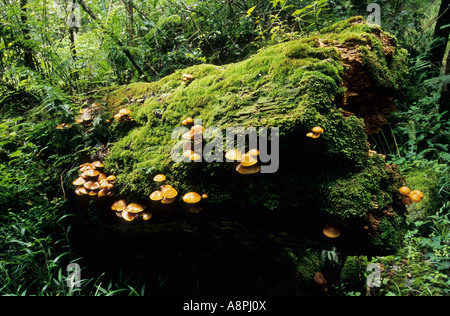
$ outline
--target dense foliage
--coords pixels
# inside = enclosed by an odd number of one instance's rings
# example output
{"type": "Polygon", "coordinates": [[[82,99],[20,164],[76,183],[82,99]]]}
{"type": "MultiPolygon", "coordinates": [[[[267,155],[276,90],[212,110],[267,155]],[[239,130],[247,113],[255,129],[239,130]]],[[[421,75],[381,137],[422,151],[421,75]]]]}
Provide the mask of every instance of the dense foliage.
{"type": "MultiPolygon", "coordinates": [[[[145,287],[138,290],[132,284],[99,281],[102,276],[84,281],[81,288],[66,287],[66,269],[67,263],[78,261],[71,255],[67,219],[72,216],[67,208],[66,189],[76,172],[79,160],[99,151],[99,140],[106,142],[115,140],[123,131],[106,127],[95,120],[86,131],[76,125],[62,131],[55,128],[60,122],[72,123],[80,108],[111,87],[142,81],[154,82],[183,68],[206,63],[219,66],[244,60],[261,48],[318,33],[335,22],[357,15],[368,16],[367,5],[373,1],[327,0],[236,0],[232,1],[150,0],[71,1],[29,0],[1,0],[0,6],[0,172],[0,294],[5,295],[147,295],[145,287]]],[[[389,162],[397,164],[405,176],[406,182],[426,193],[423,203],[409,206],[409,229],[401,251],[391,256],[371,258],[350,256],[342,269],[341,284],[334,292],[344,295],[448,295],[450,291],[449,245],[450,241],[450,187],[449,152],[450,124],[439,106],[442,88],[449,84],[449,73],[429,61],[432,48],[437,44],[433,37],[441,1],[380,0],[382,28],[396,36],[400,45],[409,51],[409,70],[402,98],[396,100],[397,110],[383,130],[369,139],[375,150],[386,155],[389,162]],[[382,265],[382,285],[378,288],[366,289],[367,265],[370,261],[382,265]]]]}

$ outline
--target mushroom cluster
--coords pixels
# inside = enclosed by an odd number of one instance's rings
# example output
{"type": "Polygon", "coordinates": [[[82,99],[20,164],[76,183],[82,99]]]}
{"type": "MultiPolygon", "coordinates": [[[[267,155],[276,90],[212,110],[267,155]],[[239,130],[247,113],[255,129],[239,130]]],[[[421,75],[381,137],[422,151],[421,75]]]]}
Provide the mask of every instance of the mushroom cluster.
{"type": "Polygon", "coordinates": [[[116,122],[130,121],[134,121],[133,117],[131,115],[132,111],[126,108],[121,108],[118,113],[114,115],[114,118],[118,121],[116,122]]]}
{"type": "Polygon", "coordinates": [[[86,127],[90,126],[94,118],[96,113],[103,109],[100,103],[92,103],[91,106],[84,108],[80,110],[80,115],[79,115],[75,118],[75,122],[86,127]]]}
{"type": "MultiPolygon", "coordinates": [[[[150,195],[150,200],[157,202],[159,201],[163,204],[171,204],[176,201],[178,196],[178,192],[172,185],[168,184],[160,184],[160,190],[153,191],[150,195]]],[[[199,202],[203,199],[209,198],[205,192],[201,195],[196,192],[187,192],[182,198],[185,203],[188,204],[191,213],[198,213],[202,210],[199,206],[199,202]]],[[[166,179],[165,175],[161,174],[158,174],[152,179],[156,182],[161,183],[165,181],[166,179]]]]}
{"type": "Polygon", "coordinates": [[[71,183],[76,186],[75,193],[80,196],[85,195],[91,196],[95,197],[114,196],[114,192],[113,188],[117,178],[113,175],[107,175],[102,172],[101,171],[104,166],[103,162],[97,161],[83,164],[79,167],[80,176],[71,183]]]}
{"type": "Polygon", "coordinates": [[[60,123],[62,124],[57,125],[56,129],[62,130],[67,129],[71,127],[71,124],[64,123],[60,123]]]}
{"type": "Polygon", "coordinates": [[[187,118],[186,119],[182,121],[182,125],[185,126],[193,124],[193,118],[189,117],[187,118]]]}
{"type": "Polygon", "coordinates": [[[137,203],[133,203],[127,204],[126,200],[119,200],[111,205],[111,210],[115,211],[118,217],[123,219],[128,222],[130,222],[137,218],[141,218],[145,221],[149,220],[152,216],[152,212],[144,211],[146,209],[146,205],[144,205],[137,203]]]}
{"type": "Polygon", "coordinates": [[[411,202],[419,203],[424,197],[424,194],[419,190],[413,190],[412,192],[410,188],[406,186],[402,186],[399,190],[403,197],[402,198],[403,202],[407,205],[411,205],[411,202]]]}
{"type": "Polygon", "coordinates": [[[257,173],[260,171],[260,166],[258,161],[259,151],[256,149],[250,149],[247,153],[243,154],[236,149],[232,149],[225,154],[225,158],[234,162],[238,162],[238,165],[236,167],[236,171],[240,173],[245,175],[257,173]]]}
{"type": "Polygon", "coordinates": [[[306,136],[314,139],[319,138],[324,131],[322,127],[318,126],[314,126],[316,127],[313,127],[311,132],[307,133],[306,136]]]}
{"type": "MultiPolygon", "coordinates": [[[[204,126],[198,125],[193,125],[189,132],[184,133],[181,137],[188,141],[183,144],[183,156],[190,159],[192,161],[197,161],[201,160],[201,155],[194,151],[195,145],[202,142],[202,135],[205,130],[204,126]]],[[[188,118],[181,123],[184,125],[188,125],[193,123],[193,118],[188,118]]]]}
{"type": "Polygon", "coordinates": [[[192,82],[193,79],[194,81],[194,76],[191,74],[183,74],[182,77],[182,84],[187,85],[192,82]]]}
{"type": "MultiPolygon", "coordinates": [[[[178,191],[169,184],[163,184],[160,186],[160,190],[157,190],[151,193],[149,197],[153,201],[161,201],[162,204],[169,204],[174,203],[178,194],[178,191]]],[[[158,174],[152,179],[156,182],[160,183],[166,180],[166,176],[162,174],[158,174]]]]}

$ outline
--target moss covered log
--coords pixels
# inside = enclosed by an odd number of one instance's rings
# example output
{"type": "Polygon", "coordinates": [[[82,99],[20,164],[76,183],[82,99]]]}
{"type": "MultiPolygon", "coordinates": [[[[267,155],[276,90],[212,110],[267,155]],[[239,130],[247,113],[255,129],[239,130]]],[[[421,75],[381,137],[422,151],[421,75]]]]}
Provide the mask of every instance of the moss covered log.
{"type": "MultiPolygon", "coordinates": [[[[205,202],[210,206],[230,205],[242,209],[249,208],[292,216],[303,226],[320,228],[330,222],[341,228],[343,240],[354,233],[367,239],[367,247],[384,251],[391,251],[399,247],[405,209],[398,194],[401,178],[393,166],[388,166],[383,156],[371,151],[367,135],[375,133],[386,123],[388,114],[394,110],[393,102],[407,70],[405,50],[398,47],[395,39],[378,27],[367,25],[362,18],[352,18],[324,30],[321,34],[264,48],[244,61],[224,66],[204,64],[184,69],[153,83],[136,83],[113,89],[103,99],[112,115],[124,107],[131,109],[134,122],[114,123],[121,136],[113,145],[105,162],[108,172],[116,175],[123,195],[150,205],[149,194],[160,186],[152,180],[156,174],[165,173],[168,182],[182,195],[190,191],[207,193],[209,197],[205,202]],[[216,127],[223,131],[230,126],[279,128],[279,167],[276,173],[241,175],[227,162],[173,162],[170,149],[180,140],[171,137],[172,133],[187,116],[200,120],[204,128],[216,127]],[[321,126],[325,132],[316,140],[305,135],[315,126],[321,126]],[[182,74],[190,74],[195,78],[188,84],[182,84],[182,74]]],[[[203,147],[209,142],[204,138],[203,147]]],[[[180,197],[178,205],[183,205],[180,197]]]]}

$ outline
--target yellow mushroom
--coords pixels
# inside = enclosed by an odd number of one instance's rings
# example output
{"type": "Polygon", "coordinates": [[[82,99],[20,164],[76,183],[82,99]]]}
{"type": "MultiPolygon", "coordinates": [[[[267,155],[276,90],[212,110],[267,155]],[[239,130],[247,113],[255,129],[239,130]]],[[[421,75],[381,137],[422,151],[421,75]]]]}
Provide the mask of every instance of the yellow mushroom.
{"type": "Polygon", "coordinates": [[[148,212],[143,212],[142,215],[142,219],[145,221],[149,220],[152,216],[152,213],[148,212]]]}
{"type": "Polygon", "coordinates": [[[322,134],[324,132],[323,128],[319,126],[316,126],[312,128],[312,132],[315,133],[322,134]]]}
{"type": "Polygon", "coordinates": [[[135,203],[131,203],[127,206],[126,211],[127,211],[134,214],[142,212],[146,207],[146,206],[141,204],[135,203]]]}
{"type": "Polygon", "coordinates": [[[162,192],[158,190],[159,191],[155,191],[150,194],[150,199],[153,201],[159,201],[163,199],[165,197],[162,194],[162,192]]]}
{"type": "Polygon", "coordinates": [[[170,199],[175,198],[178,194],[177,190],[175,189],[170,185],[163,185],[161,189],[161,190],[163,197],[170,199]]]}
{"type": "Polygon", "coordinates": [[[112,210],[120,212],[121,211],[125,210],[127,208],[127,204],[125,200],[119,200],[112,204],[111,209],[112,210]]]}
{"type": "Polygon", "coordinates": [[[195,204],[199,202],[202,198],[202,196],[196,192],[187,192],[183,197],[183,201],[186,203],[191,204],[195,204]]]}
{"type": "Polygon", "coordinates": [[[166,178],[164,174],[157,174],[153,179],[153,181],[157,182],[161,182],[165,180],[166,178]]]}
{"type": "Polygon", "coordinates": [[[256,156],[253,156],[247,153],[247,154],[242,155],[241,161],[241,165],[245,167],[248,167],[254,165],[258,162],[257,158],[254,157],[256,156]]]}
{"type": "Polygon", "coordinates": [[[330,225],[326,225],[323,229],[323,234],[328,237],[331,238],[336,238],[340,236],[340,231],[339,229],[335,227],[330,225]]]}
{"type": "Polygon", "coordinates": [[[84,178],[80,177],[79,177],[71,183],[75,186],[81,186],[86,182],[84,178]]]}
{"type": "Polygon", "coordinates": [[[407,196],[411,193],[411,190],[406,186],[402,186],[399,190],[399,191],[402,195],[407,196]]]}
{"type": "Polygon", "coordinates": [[[255,157],[259,155],[259,150],[255,148],[250,150],[247,152],[247,154],[255,157]]]}
{"type": "Polygon", "coordinates": [[[227,152],[226,152],[225,156],[227,160],[236,161],[241,161],[242,157],[242,153],[235,149],[233,149],[227,152]]]}
{"type": "Polygon", "coordinates": [[[258,173],[260,171],[260,167],[258,164],[254,164],[250,166],[243,166],[242,163],[239,163],[236,168],[236,172],[237,170],[240,174],[244,174],[245,175],[258,173]]]}
{"type": "Polygon", "coordinates": [[[134,214],[126,210],[123,210],[121,214],[122,218],[127,221],[129,222],[133,221],[136,216],[136,214],[134,214]]]}
{"type": "Polygon", "coordinates": [[[197,153],[192,153],[189,157],[190,160],[193,161],[200,161],[202,157],[197,153]]]}

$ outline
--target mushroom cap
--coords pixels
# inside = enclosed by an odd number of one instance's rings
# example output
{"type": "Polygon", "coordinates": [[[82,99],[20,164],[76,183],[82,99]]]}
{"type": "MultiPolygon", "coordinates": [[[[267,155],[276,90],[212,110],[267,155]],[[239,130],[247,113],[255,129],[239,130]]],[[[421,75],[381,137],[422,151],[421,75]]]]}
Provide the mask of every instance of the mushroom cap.
{"type": "Polygon", "coordinates": [[[111,184],[105,179],[101,179],[100,181],[99,179],[100,187],[103,188],[109,188],[107,187],[111,184]]]}
{"type": "Polygon", "coordinates": [[[84,188],[87,188],[85,189],[90,190],[91,185],[95,182],[93,181],[87,181],[83,184],[84,188]]]}
{"type": "Polygon", "coordinates": [[[208,197],[209,196],[205,193],[203,193],[202,196],[203,199],[207,199],[208,197]]]}
{"type": "Polygon", "coordinates": [[[237,170],[240,174],[244,174],[245,175],[258,173],[260,171],[260,167],[258,164],[254,164],[250,166],[244,166],[240,163],[239,163],[236,168],[236,172],[237,170]]]}
{"type": "Polygon", "coordinates": [[[324,132],[323,128],[319,126],[316,126],[312,128],[312,132],[314,133],[318,133],[320,134],[324,132]]]}
{"type": "Polygon", "coordinates": [[[254,165],[258,162],[257,158],[254,157],[256,156],[253,156],[247,153],[247,154],[242,155],[241,164],[242,166],[247,167],[254,165]]]}
{"type": "Polygon", "coordinates": [[[255,148],[252,149],[247,152],[248,155],[254,156],[258,156],[259,154],[259,150],[255,148]]]}
{"type": "Polygon", "coordinates": [[[111,209],[112,210],[121,212],[120,211],[126,210],[125,209],[127,208],[127,204],[125,200],[119,200],[112,204],[111,209]]]}
{"type": "Polygon", "coordinates": [[[414,193],[412,193],[408,195],[409,199],[413,202],[417,203],[421,201],[421,200],[420,196],[414,193]]]}
{"type": "Polygon", "coordinates": [[[139,213],[143,211],[146,207],[146,206],[141,204],[135,203],[131,203],[127,206],[126,211],[127,211],[134,214],[135,213],[139,213]]]}
{"type": "Polygon", "coordinates": [[[96,161],[91,164],[97,168],[103,168],[104,166],[104,164],[100,161],[96,161]]]}
{"type": "Polygon", "coordinates": [[[71,126],[71,124],[62,123],[60,124],[56,127],[56,128],[61,130],[70,128],[71,126]]]}
{"type": "Polygon", "coordinates": [[[183,120],[182,123],[183,126],[186,126],[187,124],[186,120],[183,120]]]}
{"type": "Polygon", "coordinates": [[[79,177],[71,183],[75,186],[81,186],[86,182],[84,178],[80,177],[79,177]]]}
{"type": "Polygon", "coordinates": [[[164,174],[158,174],[154,176],[153,181],[157,182],[161,182],[165,180],[166,178],[164,174]]]}
{"type": "Polygon", "coordinates": [[[182,135],[181,137],[184,139],[189,140],[193,139],[194,137],[193,131],[191,129],[190,131],[183,134],[182,135]]]}
{"type": "Polygon", "coordinates": [[[131,222],[136,216],[136,214],[134,214],[126,210],[123,210],[121,214],[121,217],[125,220],[129,222],[131,222]]]}
{"type": "Polygon", "coordinates": [[[310,132],[306,134],[306,136],[312,138],[314,135],[314,133],[312,132],[310,132]]]}
{"type": "Polygon", "coordinates": [[[109,175],[111,176],[106,177],[106,181],[113,183],[117,182],[116,181],[116,177],[113,175],[109,175]]]}
{"type": "Polygon", "coordinates": [[[158,190],[153,192],[149,196],[152,201],[159,201],[163,199],[164,198],[161,191],[158,190]]]}
{"type": "Polygon", "coordinates": [[[406,186],[402,186],[399,190],[399,191],[402,195],[407,196],[411,193],[411,190],[406,186]]]}
{"type": "Polygon", "coordinates": [[[203,126],[199,125],[194,125],[193,127],[192,125],[191,131],[193,135],[198,135],[203,133],[205,129],[203,126]]]}
{"type": "Polygon", "coordinates": [[[189,149],[189,150],[184,151],[183,156],[189,158],[194,154],[194,151],[189,149]]]}
{"type": "Polygon", "coordinates": [[[131,110],[130,110],[126,108],[123,108],[119,110],[118,114],[121,114],[122,116],[126,115],[130,115],[132,113],[131,110]]]}
{"type": "Polygon", "coordinates": [[[189,118],[185,118],[187,119],[185,120],[187,124],[192,124],[193,122],[193,118],[191,117],[187,117],[189,118]]]}
{"type": "Polygon", "coordinates": [[[104,188],[99,191],[98,192],[98,196],[100,197],[109,196],[109,190],[106,188],[104,188]]]}
{"type": "Polygon", "coordinates": [[[86,189],[87,188],[84,188],[83,186],[81,187],[76,188],[75,193],[80,196],[83,195],[88,195],[88,193],[86,189]]]}
{"type": "Polygon", "coordinates": [[[321,134],[319,133],[314,133],[313,131],[313,135],[311,137],[314,139],[319,138],[321,134]]]}
{"type": "Polygon", "coordinates": [[[92,183],[89,188],[91,190],[96,190],[100,189],[100,183],[97,181],[96,181],[92,183]]]}
{"type": "Polygon", "coordinates": [[[183,196],[183,200],[185,203],[192,204],[199,203],[202,198],[202,196],[196,192],[188,192],[183,196]]]}
{"type": "Polygon", "coordinates": [[[170,199],[175,198],[178,194],[177,190],[175,189],[170,185],[163,185],[161,189],[162,194],[164,198],[170,199]]]}
{"type": "Polygon", "coordinates": [[[235,149],[233,149],[229,151],[225,154],[226,159],[233,161],[241,161],[242,157],[242,153],[235,149]]]}
{"type": "Polygon", "coordinates": [[[186,81],[194,79],[194,76],[191,74],[183,74],[182,76],[182,80],[186,81]]]}
{"type": "Polygon", "coordinates": [[[94,165],[91,163],[86,163],[88,164],[84,164],[80,166],[79,171],[84,172],[90,170],[94,170],[96,169],[95,165],[94,165]]]}
{"type": "Polygon", "coordinates": [[[100,172],[94,169],[90,169],[85,171],[81,174],[81,177],[85,178],[89,178],[98,176],[100,173],[100,172]]]}
{"type": "Polygon", "coordinates": [[[419,190],[414,190],[410,193],[413,194],[415,194],[419,196],[420,199],[423,199],[424,198],[424,194],[419,190]]]}
{"type": "Polygon", "coordinates": [[[336,238],[340,236],[340,230],[338,228],[328,225],[326,225],[323,229],[323,234],[328,237],[331,238],[336,238]]]}
{"type": "Polygon", "coordinates": [[[202,159],[200,158],[202,158],[200,154],[193,152],[195,153],[192,153],[189,157],[191,161],[198,161],[202,159]]]}
{"type": "Polygon", "coordinates": [[[145,221],[150,219],[152,217],[152,213],[150,212],[143,212],[142,215],[143,220],[145,220],[145,221]]]}

